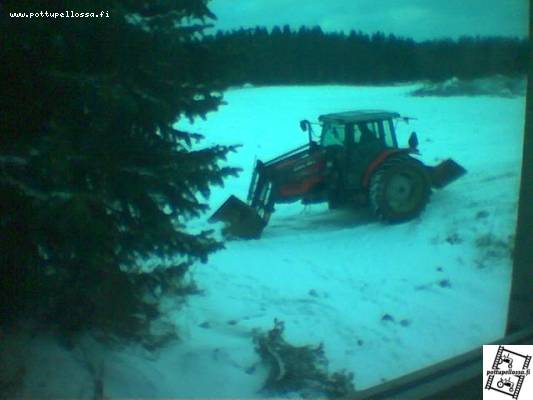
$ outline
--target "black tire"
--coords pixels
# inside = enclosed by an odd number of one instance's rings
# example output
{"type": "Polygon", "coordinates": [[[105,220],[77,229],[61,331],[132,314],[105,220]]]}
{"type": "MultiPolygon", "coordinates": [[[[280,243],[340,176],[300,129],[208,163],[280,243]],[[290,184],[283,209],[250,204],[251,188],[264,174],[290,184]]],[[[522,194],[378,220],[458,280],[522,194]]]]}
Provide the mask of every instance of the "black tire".
{"type": "Polygon", "coordinates": [[[430,178],[423,164],[416,159],[406,156],[396,156],[385,161],[377,171],[372,175],[369,186],[369,196],[370,204],[375,214],[380,218],[388,222],[394,223],[408,221],[418,216],[425,207],[429,199],[431,191],[430,178]]]}

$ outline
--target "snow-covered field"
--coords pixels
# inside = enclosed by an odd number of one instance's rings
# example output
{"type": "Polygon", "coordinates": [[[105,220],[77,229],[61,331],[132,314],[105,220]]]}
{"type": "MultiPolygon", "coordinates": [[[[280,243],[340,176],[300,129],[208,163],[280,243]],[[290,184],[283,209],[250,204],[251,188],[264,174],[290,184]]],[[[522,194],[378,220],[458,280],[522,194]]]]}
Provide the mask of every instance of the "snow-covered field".
{"type": "Polygon", "coordinates": [[[227,242],[226,249],[211,256],[207,264],[194,267],[193,274],[204,294],[190,297],[185,308],[172,310],[182,339],[152,355],[137,349],[98,352],[96,345],[87,344],[88,357],[62,350],[42,337],[28,367],[24,394],[45,397],[93,397],[93,387],[88,368],[79,360],[86,359],[101,367],[105,393],[108,397],[266,397],[258,392],[268,371],[260,367],[249,370],[259,359],[253,348],[252,329],[271,330],[275,318],[285,322],[285,338],[294,345],[324,343],[330,371],[345,370],[353,372],[356,389],[362,389],[446,359],[496,339],[504,334],[511,275],[511,251],[516,217],[524,118],[524,98],[480,97],[409,97],[416,85],[388,87],[356,87],[338,86],[250,88],[229,90],[224,97],[228,104],[192,127],[206,136],[208,143],[243,144],[239,152],[230,157],[228,164],[243,167],[243,173],[212,193],[210,203],[214,211],[231,193],[245,199],[255,157],[266,160],[306,142],[307,138],[298,128],[300,118],[316,119],[320,114],[357,109],[386,109],[419,119],[398,126],[400,144],[405,145],[412,129],[418,133],[422,160],[431,165],[451,156],[468,170],[468,174],[441,191],[434,192],[430,203],[420,218],[401,225],[387,226],[375,221],[367,211],[328,211],[326,205],[303,206],[298,203],[278,207],[260,240],[227,242]]]}

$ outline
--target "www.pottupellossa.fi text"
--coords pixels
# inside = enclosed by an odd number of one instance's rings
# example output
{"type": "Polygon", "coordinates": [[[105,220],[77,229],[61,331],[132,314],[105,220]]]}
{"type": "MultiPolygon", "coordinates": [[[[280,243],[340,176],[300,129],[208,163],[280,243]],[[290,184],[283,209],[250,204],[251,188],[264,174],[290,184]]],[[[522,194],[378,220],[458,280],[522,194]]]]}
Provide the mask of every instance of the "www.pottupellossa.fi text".
{"type": "Polygon", "coordinates": [[[9,13],[10,17],[15,18],[79,18],[110,18],[109,11],[89,12],[76,12],[69,10],[68,11],[58,12],[41,11],[37,12],[15,12],[9,13]]]}

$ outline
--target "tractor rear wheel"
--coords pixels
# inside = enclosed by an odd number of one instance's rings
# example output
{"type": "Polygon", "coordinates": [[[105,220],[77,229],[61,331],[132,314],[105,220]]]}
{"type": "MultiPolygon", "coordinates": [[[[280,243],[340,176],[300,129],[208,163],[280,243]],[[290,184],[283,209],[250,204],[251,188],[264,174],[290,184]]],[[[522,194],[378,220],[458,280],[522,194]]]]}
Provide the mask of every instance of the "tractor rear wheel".
{"type": "Polygon", "coordinates": [[[376,215],[388,222],[403,222],[414,218],[420,214],[428,202],[431,191],[430,178],[423,164],[417,160],[413,158],[405,156],[398,156],[385,161],[382,165],[373,175],[370,181],[369,192],[369,198],[371,206],[376,215]]]}

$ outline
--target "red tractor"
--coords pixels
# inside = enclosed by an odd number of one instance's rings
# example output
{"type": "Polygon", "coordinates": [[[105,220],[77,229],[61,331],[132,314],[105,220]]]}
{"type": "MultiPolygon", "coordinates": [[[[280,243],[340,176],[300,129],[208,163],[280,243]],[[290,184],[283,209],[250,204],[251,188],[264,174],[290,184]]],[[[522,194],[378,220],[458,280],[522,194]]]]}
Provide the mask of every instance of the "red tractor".
{"type": "Polygon", "coordinates": [[[267,224],[276,203],[288,203],[300,200],[303,204],[328,202],[330,208],[353,206],[369,206],[378,218],[384,221],[394,223],[406,221],[418,216],[428,202],[432,187],[442,188],[462,175],[467,171],[450,158],[437,166],[427,166],[411,155],[418,154],[418,140],[415,132],[411,133],[407,148],[399,148],[395,128],[397,120],[410,120],[394,112],[374,110],[360,110],[323,115],[319,117],[321,132],[319,140],[313,138],[312,124],[307,119],[300,122],[301,129],[309,135],[309,143],[267,162],[257,161],[253,174],[246,204],[233,195],[211,216],[210,221],[222,221],[226,223],[226,234],[244,238],[258,238],[267,224]]]}

